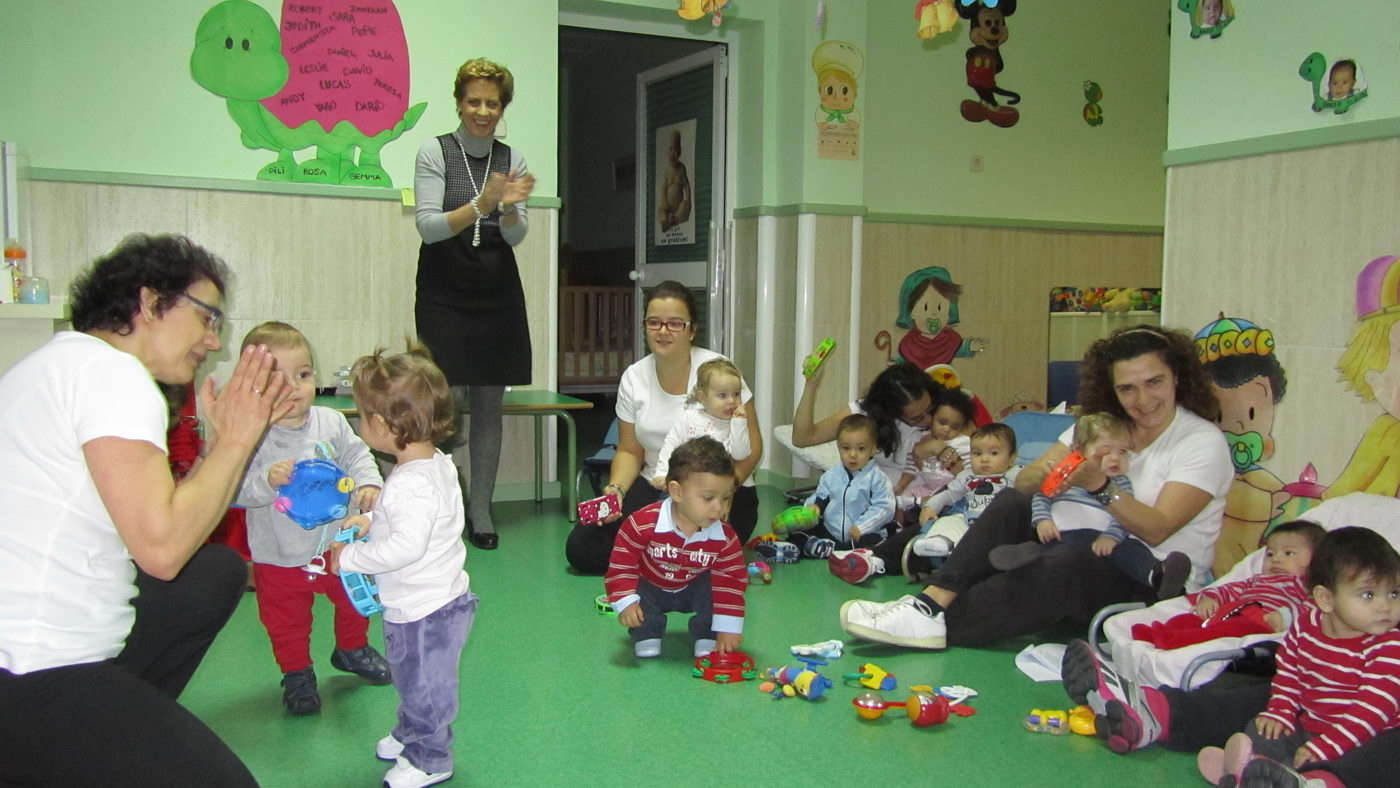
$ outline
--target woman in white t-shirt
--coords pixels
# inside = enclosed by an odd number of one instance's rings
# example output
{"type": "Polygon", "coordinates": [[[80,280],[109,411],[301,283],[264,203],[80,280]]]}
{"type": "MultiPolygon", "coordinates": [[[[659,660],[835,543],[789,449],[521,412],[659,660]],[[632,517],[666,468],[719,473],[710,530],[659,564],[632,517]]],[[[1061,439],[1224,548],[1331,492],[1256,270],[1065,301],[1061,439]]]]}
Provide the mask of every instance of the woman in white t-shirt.
{"type": "MultiPolygon", "coordinates": [[[[1094,495],[1127,531],[1145,542],[1160,559],[1177,550],[1191,557],[1194,571],[1187,590],[1198,590],[1207,580],[1233,469],[1225,439],[1215,423],[1219,407],[1189,334],[1147,326],[1120,330],[1090,347],[1085,356],[1079,399],[1083,412],[1110,412],[1129,424],[1134,448],[1128,471],[1133,493],[1119,490],[1090,457],[1069,480],[1094,495]]],[[[1067,433],[1057,444],[1021,472],[1014,488],[999,493],[922,592],[887,603],[852,600],[841,608],[842,626],[850,635],[873,641],[941,651],[949,644],[979,646],[1039,631],[1066,618],[1087,623],[1099,609],[1111,603],[1155,600],[1152,590],[1116,571],[1108,559],[1055,542],[1038,561],[1005,573],[992,567],[987,556],[993,547],[1036,540],[1028,495],[1070,451],[1067,433]]]]}
{"type": "Polygon", "coordinates": [[[207,355],[221,346],[226,267],[219,259],[180,236],[131,236],[77,279],[72,288],[72,331],[62,331],[0,378],[0,496],[7,510],[0,522],[0,730],[5,732],[4,783],[73,785],[256,785],[246,768],[218,736],[175,701],[241,597],[247,575],[241,559],[227,547],[204,543],[225,512],[253,450],[270,422],[285,416],[287,384],[266,347],[248,348],[220,394],[207,379],[200,393],[206,416],[206,452],[177,487],[166,457],[167,404],[155,383],[188,384],[207,355]]]}
{"type": "MultiPolygon", "coordinates": [[[[681,417],[688,395],[696,385],[696,372],[703,362],[722,356],[714,351],[693,346],[697,308],[692,291],[675,281],[664,281],[653,288],[646,296],[643,325],[650,354],[626,368],[619,385],[616,412],[619,423],[619,440],[604,493],[615,493],[622,501],[622,510],[596,525],[576,524],[566,543],[566,557],[573,569],[584,574],[604,574],[621,519],[661,498],[663,493],[649,483],[662,445],[673,424],[681,417]]],[[[744,384],[741,397],[746,406],[751,454],[735,463],[737,489],[733,506],[739,507],[743,496],[756,496],[756,488],[744,485],[762,456],[762,441],[750,390],[744,384]]],[[[748,539],[754,526],[748,525],[749,533],[736,532],[743,541],[748,539]]]]}

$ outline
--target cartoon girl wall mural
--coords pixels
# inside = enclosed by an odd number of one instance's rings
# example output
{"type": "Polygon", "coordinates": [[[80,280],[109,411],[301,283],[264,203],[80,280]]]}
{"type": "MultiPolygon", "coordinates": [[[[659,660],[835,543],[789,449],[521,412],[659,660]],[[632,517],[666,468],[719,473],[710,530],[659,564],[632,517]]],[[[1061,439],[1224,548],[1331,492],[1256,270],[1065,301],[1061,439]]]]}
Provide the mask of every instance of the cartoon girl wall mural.
{"type": "Polygon", "coordinates": [[[1373,259],[1358,275],[1356,286],[1356,311],[1359,323],[1337,366],[1341,381],[1365,402],[1375,401],[1383,410],[1363,436],[1346,467],[1324,494],[1327,499],[1358,491],[1394,497],[1400,494],[1400,259],[1393,255],[1373,259]]]}
{"type": "Polygon", "coordinates": [[[987,341],[976,337],[965,339],[952,327],[959,323],[958,299],[963,287],[954,283],[947,269],[939,266],[931,266],[913,272],[906,277],[900,290],[900,313],[895,325],[908,330],[898,344],[899,360],[909,361],[924,370],[939,364],[948,364],[956,357],[969,357],[986,349],[987,341]]]}
{"type": "Polygon", "coordinates": [[[1287,378],[1276,353],[1273,333],[1241,318],[1227,318],[1221,313],[1219,318],[1206,325],[1195,336],[1197,352],[1220,403],[1221,412],[1218,422],[1230,447],[1235,475],[1226,503],[1221,533],[1217,539],[1213,571],[1219,578],[1243,557],[1257,549],[1266,530],[1290,497],[1282,480],[1259,463],[1274,454],[1275,443],[1271,433],[1276,407],[1286,392],[1287,378]]]}

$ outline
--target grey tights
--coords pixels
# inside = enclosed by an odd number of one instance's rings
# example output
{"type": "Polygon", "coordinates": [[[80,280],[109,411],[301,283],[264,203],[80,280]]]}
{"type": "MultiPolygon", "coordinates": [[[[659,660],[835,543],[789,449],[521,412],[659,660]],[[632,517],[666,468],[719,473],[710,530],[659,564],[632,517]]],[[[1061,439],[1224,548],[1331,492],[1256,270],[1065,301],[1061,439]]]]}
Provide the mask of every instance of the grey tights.
{"type": "Polygon", "coordinates": [[[501,407],[505,386],[453,386],[460,406],[458,429],[461,441],[466,407],[470,403],[470,424],[465,442],[459,442],[453,450],[453,459],[459,470],[465,465],[469,467],[470,481],[467,492],[467,511],[473,533],[495,533],[490,513],[490,504],[495,486],[502,442],[502,424],[501,407]]]}

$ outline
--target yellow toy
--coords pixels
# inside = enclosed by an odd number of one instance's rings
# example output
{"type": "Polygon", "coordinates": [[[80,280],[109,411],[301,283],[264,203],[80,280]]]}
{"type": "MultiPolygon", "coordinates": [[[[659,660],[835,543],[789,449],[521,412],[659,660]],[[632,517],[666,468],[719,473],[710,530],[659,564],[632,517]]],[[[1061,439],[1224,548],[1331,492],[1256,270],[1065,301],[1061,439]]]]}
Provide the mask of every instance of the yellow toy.
{"type": "Polygon", "coordinates": [[[872,690],[887,691],[895,689],[897,683],[895,675],[884,670],[872,663],[860,665],[859,672],[843,674],[843,680],[857,680],[860,685],[872,690]]]}
{"type": "Polygon", "coordinates": [[[958,17],[953,5],[956,0],[919,0],[915,9],[915,17],[918,21],[918,37],[925,40],[933,38],[942,33],[951,31],[955,24],[958,17]]]}
{"type": "Polygon", "coordinates": [[[1068,731],[1069,727],[1068,717],[1065,711],[1057,710],[1051,710],[1033,709],[1023,720],[1024,727],[1031,732],[1049,733],[1053,735],[1062,735],[1068,731]]]}
{"type": "Polygon", "coordinates": [[[1094,712],[1089,706],[1081,705],[1076,707],[1069,712],[1069,729],[1076,734],[1086,736],[1095,736],[1097,732],[1094,712]]]}
{"type": "Polygon", "coordinates": [[[730,0],[680,0],[677,12],[680,17],[689,21],[697,20],[709,13],[713,16],[713,23],[717,28],[722,22],[722,9],[730,0]]]}

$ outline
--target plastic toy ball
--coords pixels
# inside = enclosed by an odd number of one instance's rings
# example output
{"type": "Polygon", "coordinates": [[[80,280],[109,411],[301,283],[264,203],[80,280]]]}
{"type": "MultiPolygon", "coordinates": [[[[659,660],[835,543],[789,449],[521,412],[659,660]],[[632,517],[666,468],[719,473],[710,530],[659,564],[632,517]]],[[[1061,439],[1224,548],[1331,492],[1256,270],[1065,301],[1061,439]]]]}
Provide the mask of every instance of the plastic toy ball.
{"type": "Polygon", "coordinates": [[[288,483],[280,487],[274,505],[276,510],[285,514],[304,529],[310,530],[326,523],[341,519],[346,516],[351,493],[355,485],[354,480],[346,475],[336,464],[328,460],[319,458],[299,461],[295,465],[288,483]]]}
{"type": "MultiPolygon", "coordinates": [[[[379,589],[372,575],[342,570],[340,576],[347,595],[357,611],[362,615],[367,617],[383,612],[384,608],[378,597],[379,589]]],[[[348,543],[367,541],[364,536],[358,536],[355,528],[344,528],[336,534],[334,541],[348,543]]]]}
{"type": "Polygon", "coordinates": [[[1048,473],[1041,486],[1041,492],[1048,497],[1054,497],[1064,492],[1069,486],[1068,479],[1086,459],[1080,451],[1074,451],[1063,459],[1048,473]]]}
{"type": "Polygon", "coordinates": [[[755,561],[747,564],[747,571],[749,575],[762,581],[765,585],[772,583],[772,570],[770,565],[763,561],[755,561]]]}
{"type": "Polygon", "coordinates": [[[753,660],[747,653],[735,651],[724,653],[712,653],[696,659],[692,676],[719,684],[736,683],[752,679],[758,675],[753,660]]]}
{"type": "Polygon", "coordinates": [[[856,708],[858,716],[867,720],[874,720],[882,717],[886,709],[905,705],[901,703],[885,701],[879,692],[871,690],[860,692],[851,702],[856,708]]]}

